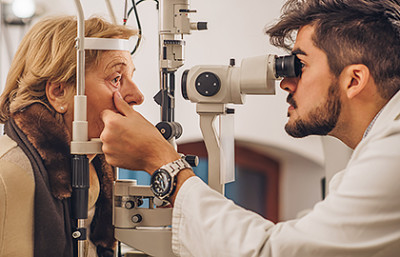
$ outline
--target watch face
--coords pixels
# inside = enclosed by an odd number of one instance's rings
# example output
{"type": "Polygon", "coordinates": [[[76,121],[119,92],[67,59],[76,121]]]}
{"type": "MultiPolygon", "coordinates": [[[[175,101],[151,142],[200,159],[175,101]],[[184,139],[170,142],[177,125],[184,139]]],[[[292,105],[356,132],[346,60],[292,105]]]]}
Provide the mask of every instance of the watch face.
{"type": "Polygon", "coordinates": [[[160,197],[164,196],[169,193],[171,186],[171,178],[168,172],[164,170],[160,169],[161,170],[158,170],[152,175],[151,180],[151,189],[156,196],[160,197]]]}

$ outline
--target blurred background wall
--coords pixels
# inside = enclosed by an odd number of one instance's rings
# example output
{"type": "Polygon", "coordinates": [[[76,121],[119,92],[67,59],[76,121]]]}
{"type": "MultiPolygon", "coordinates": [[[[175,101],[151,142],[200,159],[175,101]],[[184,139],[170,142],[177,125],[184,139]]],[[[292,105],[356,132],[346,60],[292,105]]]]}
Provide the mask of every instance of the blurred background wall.
{"type": "MultiPolygon", "coordinates": [[[[349,149],[336,139],[313,136],[302,139],[293,139],[286,134],[283,128],[287,120],[286,116],[288,105],[286,101],[287,94],[280,89],[277,82],[277,94],[273,96],[247,96],[245,105],[235,106],[235,133],[236,145],[248,150],[257,155],[261,155],[279,164],[277,186],[278,220],[293,219],[300,211],[310,208],[321,199],[321,179],[326,176],[328,181],[337,171],[344,167],[351,153],[349,149]]],[[[175,119],[183,125],[184,133],[177,143],[183,146],[201,142],[202,138],[199,126],[199,118],[195,111],[195,105],[183,99],[180,92],[180,78],[183,71],[195,65],[228,65],[231,58],[235,58],[238,66],[243,58],[271,53],[276,54],[286,53],[271,46],[264,32],[265,28],[278,20],[284,0],[250,0],[246,1],[234,0],[192,0],[189,5],[198,12],[191,14],[191,21],[208,21],[208,31],[195,31],[189,36],[185,36],[186,46],[186,63],[177,73],[176,112],[175,119]]],[[[158,54],[158,14],[155,1],[148,0],[140,3],[138,7],[144,38],[138,52],[132,57],[137,68],[133,79],[139,86],[146,98],[144,103],[136,109],[156,125],[160,119],[160,112],[152,97],[159,91],[158,54]]],[[[6,77],[11,60],[21,39],[32,24],[42,17],[58,15],[76,15],[75,1],[55,0],[35,0],[36,7],[35,17],[24,25],[6,24],[6,4],[11,4],[13,0],[3,1],[1,13],[0,68],[0,92],[4,86],[6,77]]],[[[110,19],[105,0],[82,0],[86,18],[95,15],[110,19]]],[[[122,22],[124,0],[110,0],[120,24],[122,22]]],[[[30,4],[28,0],[14,0],[24,2],[18,7],[21,11],[30,4]]],[[[128,26],[137,27],[133,13],[128,22],[128,26]]]]}

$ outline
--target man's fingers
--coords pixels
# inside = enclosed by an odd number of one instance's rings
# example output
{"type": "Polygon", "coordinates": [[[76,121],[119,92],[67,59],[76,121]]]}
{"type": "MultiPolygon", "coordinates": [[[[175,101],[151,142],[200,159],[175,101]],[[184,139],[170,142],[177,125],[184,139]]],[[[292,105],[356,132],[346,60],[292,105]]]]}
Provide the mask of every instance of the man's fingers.
{"type": "Polygon", "coordinates": [[[104,123],[108,120],[111,119],[112,116],[116,115],[116,113],[110,110],[106,109],[107,110],[103,110],[100,115],[102,120],[104,123]]]}
{"type": "Polygon", "coordinates": [[[132,112],[132,107],[123,99],[119,91],[116,91],[113,96],[114,104],[116,108],[122,115],[127,116],[127,115],[131,110],[132,112]]]}

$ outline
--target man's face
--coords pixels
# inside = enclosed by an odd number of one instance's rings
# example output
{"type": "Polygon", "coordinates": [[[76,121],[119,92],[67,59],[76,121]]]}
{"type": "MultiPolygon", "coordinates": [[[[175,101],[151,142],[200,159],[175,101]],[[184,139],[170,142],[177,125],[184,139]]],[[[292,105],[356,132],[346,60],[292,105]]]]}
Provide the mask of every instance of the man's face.
{"type": "Polygon", "coordinates": [[[311,26],[305,26],[299,30],[295,44],[292,52],[300,59],[303,65],[301,77],[295,78],[285,78],[281,83],[281,88],[289,92],[287,101],[290,105],[288,112],[289,119],[285,127],[286,132],[293,137],[304,137],[310,135],[326,135],[334,129],[338,121],[341,109],[340,90],[337,80],[330,71],[326,54],[320,49],[315,46],[312,39],[315,29],[311,26]]]}

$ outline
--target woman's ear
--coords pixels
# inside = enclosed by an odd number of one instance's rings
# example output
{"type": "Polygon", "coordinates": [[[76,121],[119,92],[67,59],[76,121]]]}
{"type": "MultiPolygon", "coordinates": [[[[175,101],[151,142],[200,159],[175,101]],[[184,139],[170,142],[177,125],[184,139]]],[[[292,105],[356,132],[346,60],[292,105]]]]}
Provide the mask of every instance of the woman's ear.
{"type": "Polygon", "coordinates": [[[68,97],[66,85],[63,83],[53,83],[48,81],[46,84],[46,95],[49,102],[56,111],[62,114],[66,113],[68,109],[68,102],[67,95],[68,97]]]}
{"type": "Polygon", "coordinates": [[[368,67],[362,64],[354,64],[345,67],[342,72],[339,78],[340,82],[339,82],[346,95],[348,99],[352,99],[361,93],[367,86],[371,78],[370,73],[368,67]]]}

